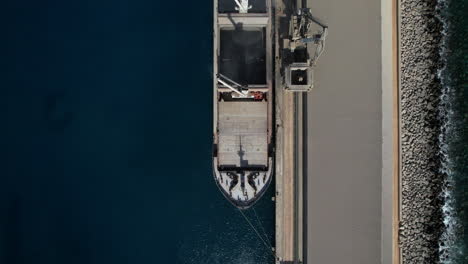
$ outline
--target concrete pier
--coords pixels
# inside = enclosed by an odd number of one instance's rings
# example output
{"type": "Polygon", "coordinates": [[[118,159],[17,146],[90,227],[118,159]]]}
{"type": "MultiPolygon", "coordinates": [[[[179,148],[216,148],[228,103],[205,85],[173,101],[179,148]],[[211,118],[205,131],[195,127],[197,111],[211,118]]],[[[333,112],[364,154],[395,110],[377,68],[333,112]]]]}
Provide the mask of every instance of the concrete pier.
{"type": "Polygon", "coordinates": [[[303,163],[302,124],[301,120],[302,114],[302,96],[288,91],[279,91],[281,100],[280,106],[281,110],[277,131],[277,146],[279,151],[277,152],[276,193],[276,252],[278,263],[301,263],[303,260],[303,209],[303,163]]]}
{"type": "Polygon", "coordinates": [[[344,2],[335,0],[306,1],[313,14],[328,25],[330,30],[325,53],[319,60],[315,73],[315,88],[307,94],[296,94],[285,91],[279,69],[281,64],[279,39],[282,28],[280,21],[286,19],[286,8],[283,1],[277,0],[275,9],[276,65],[275,79],[276,103],[276,248],[277,264],[296,263],[399,263],[398,234],[399,207],[398,86],[397,16],[398,8],[397,1],[372,1],[368,0],[344,2]]]}
{"type": "Polygon", "coordinates": [[[314,14],[329,26],[326,49],[315,70],[315,87],[308,95],[308,202],[308,246],[307,263],[333,264],[338,263],[361,264],[398,263],[397,232],[398,216],[398,101],[396,12],[397,5],[396,1],[352,0],[348,1],[330,0],[307,0],[308,4],[314,14]]]}
{"type": "Polygon", "coordinates": [[[284,34],[284,28],[281,27],[281,22],[289,19],[283,1],[276,1],[275,18],[275,34],[276,46],[275,77],[276,129],[276,233],[276,248],[277,264],[300,263],[304,263],[304,237],[303,186],[303,158],[304,154],[303,141],[303,100],[305,97],[300,93],[296,93],[286,90],[283,83],[284,79],[280,71],[281,61],[282,61],[280,49],[280,34],[284,34]]]}

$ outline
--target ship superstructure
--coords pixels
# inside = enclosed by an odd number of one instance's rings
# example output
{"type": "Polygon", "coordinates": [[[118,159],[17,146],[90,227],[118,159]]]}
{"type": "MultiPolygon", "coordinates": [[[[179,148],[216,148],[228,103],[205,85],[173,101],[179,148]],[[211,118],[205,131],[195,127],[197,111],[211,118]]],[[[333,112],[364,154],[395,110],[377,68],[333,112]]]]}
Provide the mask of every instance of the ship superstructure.
{"type": "Polygon", "coordinates": [[[272,131],[273,117],[272,50],[272,41],[271,0],[214,0],[214,69],[213,98],[214,105],[213,128],[213,167],[215,181],[226,198],[238,208],[245,209],[253,205],[264,193],[272,180],[274,168],[272,131]]]}

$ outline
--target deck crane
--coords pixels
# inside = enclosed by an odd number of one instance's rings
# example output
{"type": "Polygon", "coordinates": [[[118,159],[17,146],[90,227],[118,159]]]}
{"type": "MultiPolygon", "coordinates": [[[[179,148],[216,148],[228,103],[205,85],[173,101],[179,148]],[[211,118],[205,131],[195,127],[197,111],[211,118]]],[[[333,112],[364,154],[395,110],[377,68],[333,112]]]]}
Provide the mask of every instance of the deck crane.
{"type": "Polygon", "coordinates": [[[235,6],[235,10],[239,11],[239,13],[248,13],[248,9],[249,11],[252,7],[253,6],[249,5],[249,0],[234,0],[237,6],[236,8],[235,6]]]}

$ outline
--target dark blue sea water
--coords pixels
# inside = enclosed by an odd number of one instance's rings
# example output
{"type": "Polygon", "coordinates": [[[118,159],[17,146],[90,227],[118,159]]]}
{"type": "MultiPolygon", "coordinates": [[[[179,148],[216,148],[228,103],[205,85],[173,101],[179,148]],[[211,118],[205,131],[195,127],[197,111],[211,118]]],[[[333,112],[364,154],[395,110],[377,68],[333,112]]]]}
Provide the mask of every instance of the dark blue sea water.
{"type": "MultiPolygon", "coordinates": [[[[0,86],[1,125],[0,140],[0,264],[145,263],[168,264],[253,264],[272,263],[272,256],[237,210],[225,200],[214,183],[211,166],[212,120],[212,1],[147,1],[143,0],[43,1],[3,1],[0,10],[1,33],[0,86]]],[[[255,208],[269,238],[273,242],[274,208],[271,189],[255,208]]],[[[248,211],[249,218],[260,228],[252,212],[248,211]]]]}
{"type": "Polygon", "coordinates": [[[443,160],[442,172],[446,177],[446,181],[443,196],[445,204],[443,208],[445,229],[439,243],[441,252],[440,257],[441,263],[454,264],[468,264],[468,41],[468,0],[439,0],[439,17],[444,24],[443,41],[440,51],[442,60],[444,64],[439,73],[442,84],[442,103],[440,107],[442,125],[441,142],[440,143],[443,160]]]}

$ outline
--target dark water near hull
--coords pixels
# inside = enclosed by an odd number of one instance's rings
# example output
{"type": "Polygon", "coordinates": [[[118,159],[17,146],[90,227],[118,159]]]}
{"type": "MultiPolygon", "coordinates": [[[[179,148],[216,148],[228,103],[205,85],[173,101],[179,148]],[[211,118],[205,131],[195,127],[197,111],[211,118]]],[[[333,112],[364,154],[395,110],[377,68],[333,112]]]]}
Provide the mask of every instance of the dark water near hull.
{"type": "Polygon", "coordinates": [[[439,17],[444,23],[444,40],[441,49],[441,53],[444,66],[439,73],[442,82],[443,90],[441,110],[441,116],[443,123],[443,127],[441,135],[441,149],[443,160],[442,172],[446,175],[446,186],[443,194],[445,202],[443,209],[445,229],[439,244],[441,252],[440,257],[441,263],[463,264],[468,263],[468,42],[468,0],[439,0],[439,17]]]}
{"type": "MultiPolygon", "coordinates": [[[[0,104],[2,111],[0,186],[0,263],[10,264],[21,263],[152,263],[227,264],[272,263],[271,255],[235,208],[226,201],[214,183],[211,167],[212,107],[212,1],[127,1],[9,1],[1,6],[0,17],[6,29],[2,31],[1,56],[0,104]]],[[[273,239],[274,210],[271,189],[255,208],[271,240],[273,239]]]]}

